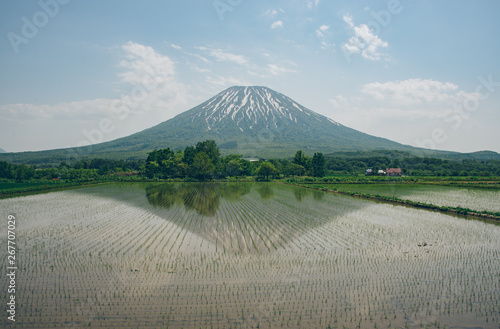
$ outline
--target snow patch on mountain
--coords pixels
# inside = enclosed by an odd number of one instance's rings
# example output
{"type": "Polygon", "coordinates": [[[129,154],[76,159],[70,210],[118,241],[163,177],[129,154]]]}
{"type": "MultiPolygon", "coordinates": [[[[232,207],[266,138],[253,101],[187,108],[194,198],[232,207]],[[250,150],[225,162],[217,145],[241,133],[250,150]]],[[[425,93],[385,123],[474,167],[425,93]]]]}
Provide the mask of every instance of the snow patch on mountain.
{"type": "Polygon", "coordinates": [[[282,94],[265,87],[249,86],[246,87],[233,87],[229,88],[210,99],[202,106],[201,111],[192,116],[193,121],[195,117],[204,116],[208,131],[209,130],[220,128],[230,124],[236,124],[240,131],[243,131],[257,127],[270,128],[272,127],[277,128],[286,121],[305,124],[309,117],[321,122],[329,122],[340,125],[333,120],[318,114],[294,102],[294,101],[282,94]]]}

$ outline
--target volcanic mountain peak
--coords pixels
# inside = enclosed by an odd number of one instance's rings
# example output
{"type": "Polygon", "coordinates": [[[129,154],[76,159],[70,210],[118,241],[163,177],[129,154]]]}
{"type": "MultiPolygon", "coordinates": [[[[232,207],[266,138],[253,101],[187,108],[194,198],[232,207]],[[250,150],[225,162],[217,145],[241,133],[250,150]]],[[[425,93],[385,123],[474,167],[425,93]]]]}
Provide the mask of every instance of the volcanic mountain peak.
{"type": "Polygon", "coordinates": [[[337,125],[340,125],[333,120],[318,114],[298,104],[288,97],[266,87],[254,86],[234,86],[223,91],[199,106],[197,111],[191,114],[191,121],[200,118],[205,118],[207,130],[211,130],[215,128],[222,128],[227,125],[236,123],[240,131],[257,128],[278,129],[280,125],[285,122],[299,124],[304,124],[312,119],[321,122],[328,121],[337,125]]]}
{"type": "MultiPolygon", "coordinates": [[[[204,140],[214,140],[219,146],[224,154],[238,154],[243,156],[272,158],[292,156],[297,150],[303,150],[312,156],[313,151],[323,153],[392,150],[401,151],[420,155],[453,157],[453,153],[430,150],[418,149],[382,138],[369,135],[342,125],[297,103],[287,96],[266,87],[256,86],[235,86],[227,89],[195,107],[153,127],[113,141],[78,148],[74,150],[53,150],[37,152],[14,153],[0,154],[0,160],[21,163],[58,163],[68,160],[68,154],[84,154],[90,157],[123,158],[123,157],[144,159],[151,150],[169,147],[174,150],[181,149],[204,140]]],[[[500,155],[496,154],[472,154],[470,158],[494,159],[500,155]]]]}

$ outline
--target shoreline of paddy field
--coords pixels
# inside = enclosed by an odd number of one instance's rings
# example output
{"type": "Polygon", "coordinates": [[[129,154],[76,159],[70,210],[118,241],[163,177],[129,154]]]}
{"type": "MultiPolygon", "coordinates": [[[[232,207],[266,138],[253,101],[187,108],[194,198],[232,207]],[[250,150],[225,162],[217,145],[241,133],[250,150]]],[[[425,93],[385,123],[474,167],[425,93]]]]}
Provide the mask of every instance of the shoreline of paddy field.
{"type": "Polygon", "coordinates": [[[284,184],[306,188],[311,189],[348,196],[369,200],[392,204],[433,211],[459,216],[471,217],[495,222],[496,223],[500,222],[500,213],[497,212],[481,211],[461,207],[443,206],[393,197],[380,195],[348,191],[344,191],[336,189],[330,189],[318,184],[297,184],[282,182],[284,184]]]}

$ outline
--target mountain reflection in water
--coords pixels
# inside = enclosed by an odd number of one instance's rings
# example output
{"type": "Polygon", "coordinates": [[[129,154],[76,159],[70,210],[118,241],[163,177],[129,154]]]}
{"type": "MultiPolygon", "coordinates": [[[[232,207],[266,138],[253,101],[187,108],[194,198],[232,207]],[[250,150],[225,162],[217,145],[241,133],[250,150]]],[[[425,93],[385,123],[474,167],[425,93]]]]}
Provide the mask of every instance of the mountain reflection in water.
{"type": "Polygon", "coordinates": [[[324,246],[317,244],[319,236],[309,237],[310,232],[320,232],[325,244],[343,245],[345,235],[324,235],[321,230],[317,231],[318,227],[330,224],[347,213],[363,207],[366,203],[361,201],[306,188],[266,182],[233,182],[227,183],[197,182],[195,183],[172,183],[148,184],[145,189],[147,203],[157,210],[148,209],[156,215],[174,224],[178,232],[172,236],[179,234],[184,238],[172,240],[172,248],[180,248],[184,240],[202,244],[202,241],[208,241],[215,246],[215,250],[221,250],[240,253],[254,252],[261,253],[276,251],[290,244],[300,249],[314,245],[318,248],[324,246]]]}
{"type": "MultiPolygon", "coordinates": [[[[242,196],[249,193],[251,189],[251,184],[247,183],[185,183],[175,184],[168,183],[164,184],[149,186],[146,189],[146,195],[149,203],[155,206],[163,207],[167,209],[177,204],[183,204],[187,210],[195,210],[200,214],[206,216],[214,216],[219,208],[221,197],[230,200],[237,200],[242,196]]],[[[258,190],[263,199],[272,197],[273,193],[271,187],[266,183],[267,187],[259,187],[258,190]]]]}

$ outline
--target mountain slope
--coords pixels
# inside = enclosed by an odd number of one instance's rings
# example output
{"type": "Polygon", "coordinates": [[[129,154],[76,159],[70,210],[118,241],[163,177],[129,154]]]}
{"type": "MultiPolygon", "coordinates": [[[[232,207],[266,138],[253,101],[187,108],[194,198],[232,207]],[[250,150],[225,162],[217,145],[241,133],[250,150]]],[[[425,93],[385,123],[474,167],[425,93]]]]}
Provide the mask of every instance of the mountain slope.
{"type": "Polygon", "coordinates": [[[192,109],[154,127],[110,143],[120,148],[129,146],[160,147],[159,141],[168,141],[168,146],[172,148],[184,147],[205,139],[214,139],[223,149],[243,155],[268,157],[290,155],[290,150],[301,149],[328,152],[347,150],[391,149],[408,150],[413,148],[381,138],[368,135],[342,125],[333,120],[308,109],[282,94],[265,87],[231,87],[192,109]]]}
{"type": "MultiPolygon", "coordinates": [[[[84,157],[120,158],[145,158],[148,151],[161,148],[183,149],[200,141],[211,139],[215,140],[224,154],[232,153],[255,157],[291,157],[299,148],[310,154],[314,152],[332,153],[340,152],[393,150],[421,156],[464,158],[474,158],[475,154],[466,155],[461,153],[419,149],[363,133],[340,124],[301,105],[284,95],[268,88],[259,86],[243,87],[238,86],[226,89],[203,103],[160,124],[132,135],[108,142],[85,147],[34,152],[0,154],[0,160],[13,162],[36,163],[57,163],[84,157]]],[[[499,158],[499,154],[492,152],[477,153],[480,158],[499,158]]]]}

